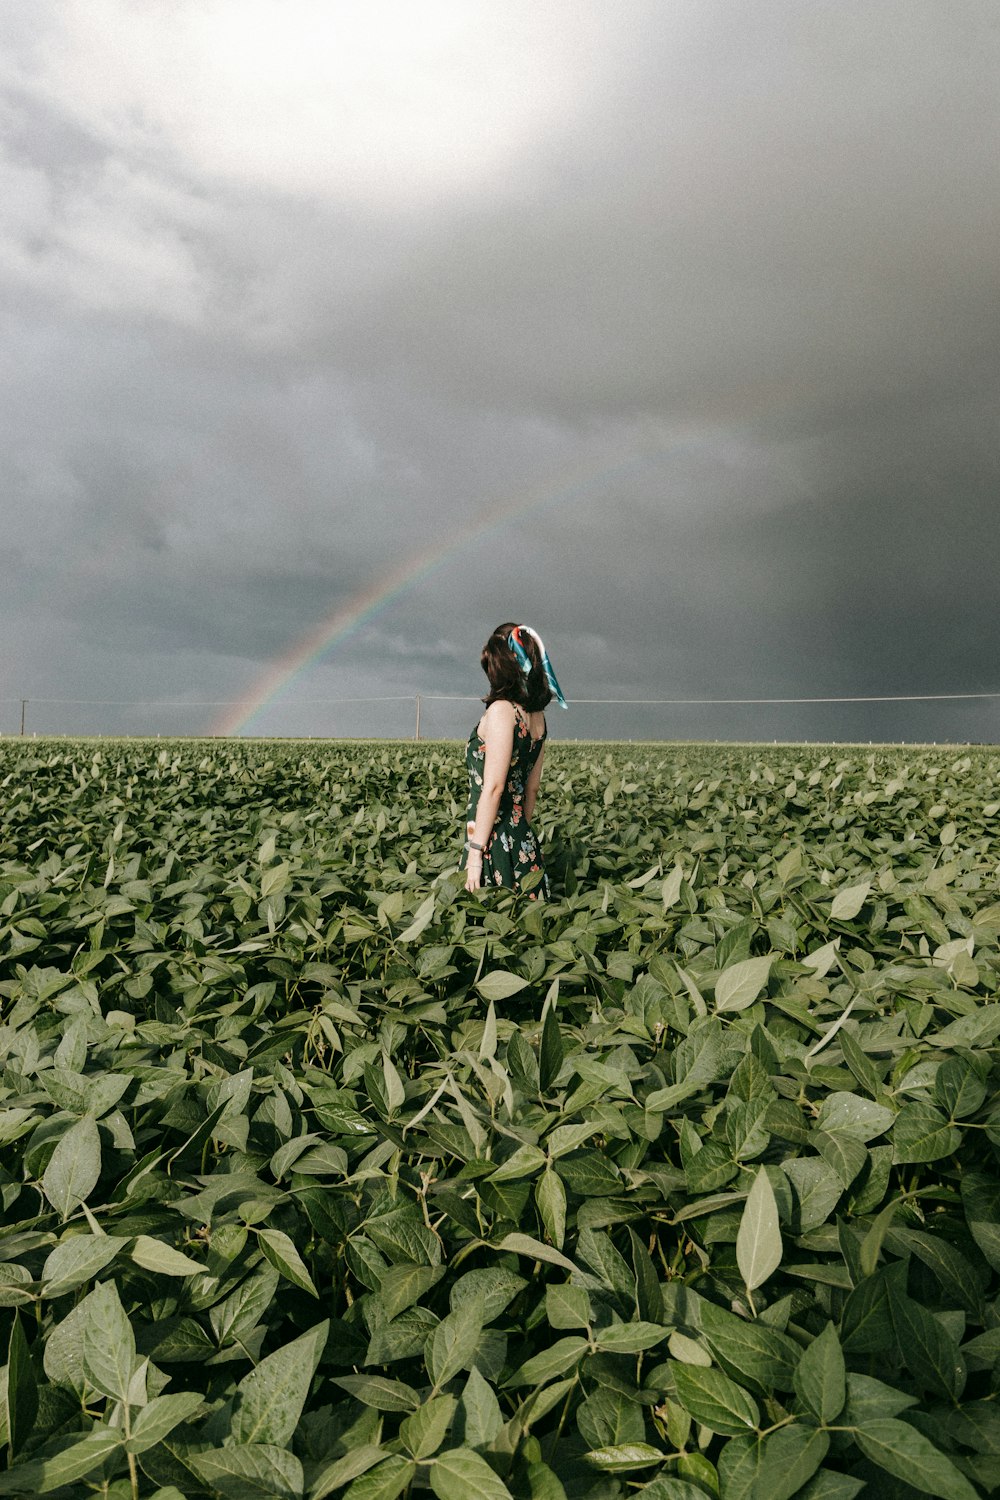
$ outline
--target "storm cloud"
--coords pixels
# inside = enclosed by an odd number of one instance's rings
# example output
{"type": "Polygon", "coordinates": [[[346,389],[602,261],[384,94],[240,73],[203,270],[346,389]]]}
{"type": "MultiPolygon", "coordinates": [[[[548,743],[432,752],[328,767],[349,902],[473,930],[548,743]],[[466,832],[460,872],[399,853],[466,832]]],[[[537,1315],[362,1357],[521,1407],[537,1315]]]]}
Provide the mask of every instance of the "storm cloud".
{"type": "Polygon", "coordinates": [[[1000,739],[1000,700],[874,705],[598,705],[579,700],[804,698],[1000,692],[996,654],[1000,356],[999,18],[990,0],[840,0],[836,3],[580,0],[156,0],[14,0],[0,11],[0,307],[2,557],[0,729],[15,730],[23,697],[36,730],[200,732],[339,608],[376,593],[415,557],[429,561],[358,629],[294,678],[252,725],[273,733],[409,733],[407,703],[338,705],[333,699],[424,696],[427,732],[459,733],[478,694],[478,647],[497,619],[525,617],[544,634],[574,710],[552,726],[573,736],[1000,739]]]}

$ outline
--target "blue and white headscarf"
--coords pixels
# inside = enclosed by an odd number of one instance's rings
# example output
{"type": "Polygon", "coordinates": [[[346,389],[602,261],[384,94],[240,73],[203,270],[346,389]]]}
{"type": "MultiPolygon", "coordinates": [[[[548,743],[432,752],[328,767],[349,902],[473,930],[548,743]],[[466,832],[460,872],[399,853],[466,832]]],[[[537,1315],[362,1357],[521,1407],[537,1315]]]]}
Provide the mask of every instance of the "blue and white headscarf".
{"type": "Polygon", "coordinates": [[[568,706],[558,682],[542,639],[532,628],[525,625],[518,625],[507,639],[521,670],[527,678],[533,665],[523,643],[522,632],[532,636],[537,643],[540,651],[543,670],[548,684],[559,705],[565,710],[568,706]]]}

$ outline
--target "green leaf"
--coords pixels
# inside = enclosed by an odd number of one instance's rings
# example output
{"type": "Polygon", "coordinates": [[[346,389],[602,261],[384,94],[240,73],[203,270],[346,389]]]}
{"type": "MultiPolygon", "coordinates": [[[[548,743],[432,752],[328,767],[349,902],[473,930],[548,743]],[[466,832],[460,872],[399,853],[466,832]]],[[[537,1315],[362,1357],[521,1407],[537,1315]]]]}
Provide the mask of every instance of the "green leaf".
{"type": "Polygon", "coordinates": [[[956,1057],[947,1058],[937,1072],[934,1085],[934,1100],[951,1119],[963,1118],[973,1114],[980,1108],[987,1096],[987,1087],[979,1072],[968,1059],[956,1057]]]}
{"type": "Polygon", "coordinates": [[[541,1219],[547,1233],[556,1246],[561,1249],[564,1242],[566,1229],[567,1201],[566,1192],[561,1178],[553,1168],[547,1168],[538,1179],[534,1190],[536,1202],[541,1219]]]}
{"type": "Polygon", "coordinates": [[[760,1418],[759,1409],[751,1396],[721,1371],[711,1368],[671,1364],[679,1402],[697,1422],[722,1436],[738,1436],[756,1428],[760,1418]]]}
{"type": "Polygon", "coordinates": [[[595,1134],[595,1124],[589,1120],[575,1124],[556,1126],[546,1138],[544,1144],[550,1158],[554,1160],[580,1147],[595,1134]]]}
{"type": "Polygon", "coordinates": [[[664,1326],[638,1321],[613,1324],[597,1332],[595,1339],[598,1348],[611,1353],[626,1354],[637,1353],[650,1348],[667,1337],[669,1330],[664,1326]]]}
{"type": "Polygon", "coordinates": [[[714,1465],[703,1452],[688,1452],[681,1454],[677,1461],[677,1471],[678,1475],[699,1484],[714,1494],[718,1486],[718,1475],[714,1465]]]}
{"type": "Polygon", "coordinates": [[[289,1442],[296,1431],[311,1383],[329,1334],[329,1322],[325,1321],[266,1357],[239,1382],[231,1431],[232,1441],[237,1444],[272,1445],[279,1447],[289,1442]]]}
{"type": "Polygon", "coordinates": [[[213,1333],[220,1347],[245,1340],[258,1325],[262,1316],[271,1305],[279,1283],[279,1276],[267,1265],[257,1270],[247,1278],[225,1299],[211,1308],[208,1315],[213,1333]]]}
{"type": "Polygon", "coordinates": [[[840,942],[839,937],[820,946],[799,960],[803,966],[811,970],[817,978],[823,978],[830,971],[837,959],[840,942]]]}
{"type": "Polygon", "coordinates": [[[257,1231],[260,1248],[266,1258],[284,1278],[318,1299],[319,1295],[307,1268],[294,1244],[286,1234],[279,1230],[263,1228],[257,1231]]]}
{"type": "Polygon", "coordinates": [[[977,1500],[976,1491],[955,1465],[922,1434],[905,1422],[895,1418],[872,1418],[857,1429],[855,1439],[862,1452],[875,1464],[895,1477],[910,1483],[917,1476],[921,1492],[945,1500],[977,1500]]]}
{"type": "Polygon", "coordinates": [[[545,1293],[546,1316],[551,1327],[559,1329],[588,1327],[592,1317],[589,1293],[582,1288],[567,1283],[547,1285],[545,1293]]]}
{"type": "Polygon", "coordinates": [[[860,1426],[872,1418],[893,1417],[916,1404],[917,1398],[913,1395],[902,1392],[872,1377],[850,1371],[847,1376],[847,1402],[844,1414],[844,1421],[853,1426],[860,1426]]]}
{"type": "Polygon", "coordinates": [[[382,1365],[419,1355],[436,1323],[434,1316],[426,1309],[412,1308],[388,1325],[377,1321],[374,1327],[363,1363],[369,1365],[382,1365]]]}
{"type": "Polygon", "coordinates": [[[416,1460],[420,1461],[428,1458],[435,1453],[443,1441],[454,1416],[458,1402],[452,1395],[444,1395],[431,1399],[401,1423],[398,1436],[405,1450],[416,1460]]]}
{"type": "Polygon", "coordinates": [[[1000,1003],[978,1005],[972,1013],[960,1017],[939,1031],[928,1033],[926,1040],[930,1045],[947,1048],[964,1047],[987,1047],[992,1045],[1000,1034],[1000,1003]]]}
{"type": "Polygon", "coordinates": [[[399,934],[397,941],[401,943],[408,943],[413,942],[427,929],[434,917],[436,901],[436,897],[433,892],[423,902],[416,911],[414,919],[406,929],[399,934]]]}
{"type": "Polygon", "coordinates": [[[712,1365],[712,1355],[704,1344],[675,1330],[669,1336],[668,1349],[671,1356],[681,1363],[708,1367],[712,1365]]]}
{"type": "Polygon", "coordinates": [[[661,886],[661,897],[665,911],[669,910],[679,900],[684,873],[683,869],[678,863],[664,879],[661,886]]]}
{"type": "Polygon", "coordinates": [[[515,1150],[491,1175],[489,1180],[494,1183],[510,1180],[522,1180],[546,1166],[548,1159],[545,1152],[533,1145],[522,1145],[515,1150]]]}
{"type": "Polygon", "coordinates": [[[539,1067],[540,1089],[544,1093],[552,1086],[561,1068],[564,1054],[561,1031],[555,1005],[550,1003],[546,1008],[539,1050],[539,1067]]]}
{"type": "Polygon", "coordinates": [[[1000,1185],[995,1178],[972,1172],[962,1177],[960,1188],[963,1208],[968,1228],[984,1257],[994,1270],[1000,1271],[1000,1185]]]}
{"type": "Polygon", "coordinates": [[[635,1298],[635,1280],[631,1270],[624,1258],[618,1251],[607,1233],[594,1231],[588,1227],[580,1230],[577,1243],[579,1256],[609,1289],[617,1293],[622,1300],[630,1302],[635,1298]]]}
{"type": "Polygon", "coordinates": [[[993,1400],[970,1402],[949,1415],[947,1421],[948,1435],[979,1454],[1000,1459],[1000,1409],[993,1400]]]}
{"type": "Polygon", "coordinates": [[[869,1156],[862,1141],[844,1133],[818,1130],[812,1134],[812,1140],[818,1152],[831,1168],[844,1188],[848,1188],[865,1166],[869,1156]]]}
{"type": "Polygon", "coordinates": [[[470,1368],[482,1334],[484,1318],[482,1303],[472,1298],[454,1310],[438,1324],[427,1341],[425,1355],[428,1373],[436,1389],[439,1389],[462,1370],[470,1368]]]}
{"type": "Polygon", "coordinates": [[[559,1251],[527,1235],[517,1232],[509,1234],[494,1247],[502,1251],[512,1251],[535,1260],[545,1261],[572,1272],[578,1270],[573,1262],[559,1251]]]}
{"type": "Polygon", "coordinates": [[[343,1096],[333,1097],[325,1096],[322,1105],[317,1107],[316,1112],[318,1118],[326,1130],[335,1136],[362,1136],[371,1135],[373,1127],[371,1121],[367,1119],[343,1096]]]}
{"type": "Polygon", "coordinates": [[[871,881],[865,881],[841,889],[833,897],[830,908],[830,921],[850,921],[859,914],[871,890],[871,881]]]}
{"type": "Polygon", "coordinates": [[[619,1473],[626,1472],[660,1463],[667,1457],[666,1453],[647,1444],[637,1442],[604,1447],[586,1452],[583,1456],[586,1461],[595,1467],[610,1473],[619,1473]]]}
{"type": "Polygon", "coordinates": [[[492,1444],[504,1426],[502,1413],[495,1392],[477,1369],[473,1366],[461,1396],[453,1434],[461,1445],[476,1449],[492,1444]]]}
{"type": "Polygon", "coordinates": [[[747,1385],[761,1396],[769,1395],[773,1390],[790,1391],[793,1386],[793,1372],[800,1356],[799,1346],[783,1332],[768,1326],[760,1319],[752,1321],[742,1318],[709,1302],[700,1305],[700,1323],[703,1336],[718,1362],[732,1378],[747,1385]]]}
{"type": "Polygon", "coordinates": [[[877,1267],[883,1243],[899,1205],[898,1199],[887,1204],[874,1219],[861,1244],[859,1256],[862,1275],[866,1277],[873,1275],[877,1267]]]}
{"type": "Polygon", "coordinates": [[[757,999],[767,982],[774,956],[767,956],[742,960],[729,966],[718,977],[715,988],[715,1002],[717,1012],[741,1011],[749,1007],[757,999]]]}
{"type": "Polygon", "coordinates": [[[893,1282],[889,1290],[889,1307],[897,1343],[907,1366],[919,1386],[952,1401],[958,1401],[964,1389],[966,1374],[964,1362],[959,1352],[957,1340],[951,1337],[937,1317],[903,1292],[901,1283],[893,1282]]]}
{"type": "Polygon", "coordinates": [[[883,1205],[889,1186],[892,1164],[892,1146],[887,1144],[869,1148],[869,1164],[862,1176],[861,1182],[853,1186],[850,1204],[851,1213],[859,1217],[872,1213],[883,1205]]]}
{"type": "Polygon", "coordinates": [[[440,1280],[445,1273],[445,1268],[441,1266],[432,1267],[410,1264],[390,1267],[383,1276],[379,1289],[379,1306],[386,1320],[390,1321],[407,1308],[415,1303],[440,1280]]]}
{"type": "Polygon", "coordinates": [[[932,1271],[940,1286],[945,1301],[963,1306],[972,1314],[980,1310],[982,1288],[985,1283],[985,1273],[973,1264],[957,1249],[939,1235],[892,1225],[887,1235],[887,1242],[895,1253],[902,1254],[911,1253],[932,1271]]]}
{"type": "Polygon", "coordinates": [[[754,1434],[745,1434],[734,1438],[724,1445],[718,1461],[718,1470],[726,1500],[752,1500],[756,1492],[756,1484],[763,1456],[763,1442],[754,1434]]]}
{"type": "Polygon", "coordinates": [[[101,1149],[98,1125],[89,1115],[74,1123],[58,1141],[42,1178],[42,1188],[47,1199],[64,1220],[87,1198],[97,1184],[101,1170],[101,1149]]]}
{"type": "Polygon", "coordinates": [[[278,893],[288,888],[289,884],[290,866],[285,862],[281,862],[263,871],[261,875],[261,896],[265,898],[270,895],[278,893]]]}
{"type": "Polygon", "coordinates": [[[388,1053],[383,1052],[382,1057],[383,1076],[385,1085],[385,1093],[390,1117],[396,1114],[405,1102],[405,1087],[398,1071],[388,1053]]]}
{"type": "Polygon", "coordinates": [[[33,1109],[14,1107],[3,1109],[0,1113],[0,1145],[8,1145],[31,1130],[38,1121],[38,1116],[33,1109]]]}
{"type": "Polygon", "coordinates": [[[141,1267],[158,1275],[181,1277],[204,1274],[205,1270],[204,1264],[195,1260],[161,1241],[145,1235],[138,1235],[131,1253],[132,1260],[141,1267]]]}
{"type": "Polygon", "coordinates": [[[867,1055],[861,1047],[853,1034],[846,1027],[838,1034],[838,1040],[848,1067],[862,1087],[873,1097],[879,1092],[880,1086],[879,1075],[867,1055]]]}
{"type": "Polygon", "coordinates": [[[478,1053],[481,1060],[487,1060],[495,1058],[497,1049],[498,1035],[495,1007],[492,1000],[488,1006],[478,1053]]]}
{"type": "Polygon", "coordinates": [[[506,1267],[488,1266],[468,1272],[452,1284],[449,1293],[449,1305],[452,1310],[471,1300],[478,1300],[482,1307],[484,1324],[491,1322],[503,1312],[514,1298],[527,1284],[526,1280],[506,1267]]]}
{"type": "Polygon", "coordinates": [[[642,1500],[704,1500],[708,1491],[699,1484],[686,1479],[667,1474],[662,1472],[644,1485],[638,1493],[642,1500]]]}
{"type": "Polygon", "coordinates": [[[577,1409],[576,1420],[581,1437],[590,1450],[643,1441],[645,1436],[645,1422],[642,1408],[623,1391],[599,1385],[577,1409]]]}
{"type": "Polygon", "coordinates": [[[822,1100],[817,1121],[817,1128],[824,1131],[850,1136],[866,1143],[887,1131],[893,1124],[896,1117],[891,1109],[851,1092],[833,1091],[822,1100]]]}
{"type": "Polygon", "coordinates": [[[891,1344],[894,1334],[889,1302],[890,1286],[901,1277],[905,1284],[906,1266],[898,1262],[881,1269],[861,1282],[850,1294],[845,1304],[841,1322],[841,1342],[845,1353],[861,1353],[878,1354],[891,1344]]]}
{"type": "Polygon", "coordinates": [[[810,1157],[796,1157],[782,1162],[781,1169],[792,1185],[794,1192],[793,1230],[799,1234],[804,1234],[826,1222],[842,1196],[843,1187],[838,1177],[824,1160],[810,1157]]]}
{"type": "Polygon", "coordinates": [[[98,1426],[83,1437],[70,1439],[55,1453],[43,1459],[35,1459],[15,1467],[0,1475],[0,1494],[40,1495],[73,1484],[87,1476],[115,1450],[120,1446],[121,1432],[98,1426]]]}
{"type": "Polygon", "coordinates": [[[38,1387],[26,1338],[21,1324],[19,1311],[15,1310],[8,1342],[5,1391],[7,1442],[12,1455],[20,1452],[26,1439],[32,1432],[38,1409],[38,1387]]]}
{"type": "Polygon", "coordinates": [[[300,1461],[285,1448],[269,1444],[255,1443],[235,1445],[185,1454],[185,1461],[201,1480],[226,1500],[301,1500],[304,1487],[304,1474],[300,1461]]]}
{"type": "Polygon", "coordinates": [[[363,1444],[329,1463],[316,1474],[309,1491],[309,1500],[324,1500],[336,1490],[342,1489],[354,1479],[371,1469],[388,1455],[385,1448],[371,1444],[363,1444]]]}
{"type": "Polygon", "coordinates": [[[523,1363],[507,1381],[508,1385],[540,1385],[561,1375],[578,1363],[590,1348],[587,1339],[580,1337],[568,1337],[557,1341],[523,1363]]]}
{"type": "Polygon", "coordinates": [[[828,1323],[821,1334],[812,1340],[801,1357],[795,1373],[794,1384],[796,1393],[818,1422],[825,1424],[833,1422],[843,1409],[846,1396],[846,1371],[844,1357],[833,1323],[828,1323]]]}
{"type": "Polygon", "coordinates": [[[469,1448],[455,1448],[440,1454],[431,1466],[429,1472],[431,1487],[440,1500],[511,1500],[510,1490],[482,1457],[469,1448]]]}
{"type": "Polygon", "coordinates": [[[761,1155],[767,1147],[770,1137],[764,1122],[768,1109],[768,1100],[758,1097],[750,1101],[737,1100],[731,1104],[726,1117],[726,1139],[734,1160],[745,1162],[761,1155]]]}
{"type": "Polygon", "coordinates": [[[134,1368],[136,1352],[133,1331],[121,1303],[117,1288],[112,1281],[98,1286],[86,1300],[86,1313],[81,1330],[83,1371],[90,1384],[102,1394],[122,1402],[127,1400],[134,1368]]]}
{"type": "Polygon", "coordinates": [[[523,1091],[529,1093],[537,1092],[539,1084],[537,1055],[519,1030],[515,1030],[507,1044],[505,1061],[511,1080],[523,1091]]]}
{"type": "Polygon", "coordinates": [[[488,1001],[496,1002],[510,998],[528,986],[528,980],[502,970],[495,970],[481,978],[476,985],[479,994],[488,1001]]]}
{"type": "Polygon", "coordinates": [[[756,1492],[770,1500],[790,1500],[812,1476],[825,1458],[830,1446],[830,1436],[824,1431],[798,1424],[780,1428],[764,1438],[756,1492]]]}
{"type": "Polygon", "coordinates": [[[865,1481],[828,1469],[822,1469],[800,1490],[797,1500],[854,1500],[865,1488],[865,1481]]]}
{"type": "Polygon", "coordinates": [[[739,1168],[730,1151],[720,1143],[709,1141],[689,1161],[686,1172],[688,1185],[691,1194],[700,1196],[724,1185],[738,1175],[739,1168]]]}
{"type": "Polygon", "coordinates": [[[649,1252],[630,1225],[628,1232],[632,1248],[632,1263],[636,1284],[636,1306],[640,1318],[653,1323],[661,1322],[663,1318],[663,1299],[658,1276],[649,1252]]]}
{"type": "Polygon", "coordinates": [[[951,1154],[956,1151],[961,1141],[961,1131],[948,1123],[946,1117],[934,1106],[912,1101],[904,1106],[897,1117],[893,1133],[894,1162],[898,1164],[929,1162],[951,1154]]]}
{"type": "Polygon", "coordinates": [[[529,1462],[526,1466],[530,1500],[567,1500],[566,1490],[552,1469],[543,1461],[533,1463],[529,1462]]]}
{"type": "Polygon", "coordinates": [[[43,1354],[43,1368],[50,1381],[73,1391],[77,1397],[83,1397],[86,1381],[83,1368],[82,1336],[84,1324],[89,1316],[89,1306],[93,1291],[79,1303],[50,1332],[45,1342],[43,1354]]]}
{"type": "Polygon", "coordinates": [[[392,1456],[356,1479],[345,1493],[343,1500],[394,1500],[410,1482],[416,1471],[416,1464],[399,1456],[392,1456]]]}
{"type": "Polygon", "coordinates": [[[353,1375],[334,1378],[334,1384],[339,1386],[364,1404],[377,1410],[391,1412],[408,1412],[416,1410],[420,1404],[420,1397],[409,1385],[380,1376],[353,1375]]]}
{"type": "Polygon", "coordinates": [[[762,1284],[780,1265],[783,1251],[776,1200],[767,1172],[762,1167],[757,1172],[742,1214],[736,1244],[737,1265],[750,1293],[762,1284]]]}
{"type": "Polygon", "coordinates": [[[128,1243],[127,1239],[103,1235],[74,1235],[58,1244],[48,1256],[42,1269],[43,1294],[50,1298],[60,1296],[91,1280],[112,1261],[118,1252],[128,1243]]]}
{"type": "Polygon", "coordinates": [[[203,1398],[199,1393],[190,1391],[158,1396],[139,1410],[132,1422],[130,1436],[125,1444],[126,1451],[137,1454],[144,1452],[163,1440],[176,1426],[192,1417],[202,1404],[203,1398]]]}

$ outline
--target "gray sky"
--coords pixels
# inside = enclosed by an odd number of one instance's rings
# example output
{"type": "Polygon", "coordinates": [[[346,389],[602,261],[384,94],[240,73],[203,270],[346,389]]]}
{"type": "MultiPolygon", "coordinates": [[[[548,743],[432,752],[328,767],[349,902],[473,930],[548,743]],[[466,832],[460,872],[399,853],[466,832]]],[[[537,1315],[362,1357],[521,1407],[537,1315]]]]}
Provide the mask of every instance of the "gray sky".
{"type": "MultiPolygon", "coordinates": [[[[0,379],[2,546],[0,729],[14,731],[26,696],[29,730],[201,732],[232,711],[206,702],[244,699],[335,612],[361,606],[410,570],[413,580],[284,686],[249,727],[273,733],[409,733],[411,704],[340,705],[306,700],[423,693],[426,732],[464,732],[474,709],[431,699],[482,692],[478,648],[499,619],[524,618],[544,635],[569,699],[771,697],[1000,692],[997,652],[1000,433],[1000,14],[992,0],[627,0],[95,0],[7,0],[0,12],[0,379]],[[181,702],[181,708],[43,704],[44,698],[181,702]]],[[[564,736],[1000,739],[999,702],[839,707],[576,708],[551,724],[564,736]]]]}

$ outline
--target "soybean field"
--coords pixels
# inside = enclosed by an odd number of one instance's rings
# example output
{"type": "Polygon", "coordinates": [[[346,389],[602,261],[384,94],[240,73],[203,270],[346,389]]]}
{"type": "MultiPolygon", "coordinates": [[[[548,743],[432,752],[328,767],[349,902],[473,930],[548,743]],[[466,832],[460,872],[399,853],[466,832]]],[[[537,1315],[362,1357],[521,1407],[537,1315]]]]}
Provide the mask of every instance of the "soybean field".
{"type": "Polygon", "coordinates": [[[466,891],[458,866],[466,798],[461,748],[454,744],[0,741],[0,1495],[175,1500],[378,1500],[435,1495],[441,1500],[837,1500],[924,1495],[963,1500],[1000,1493],[1000,751],[956,748],[552,744],[536,819],[552,880],[552,899],[466,891]]]}

